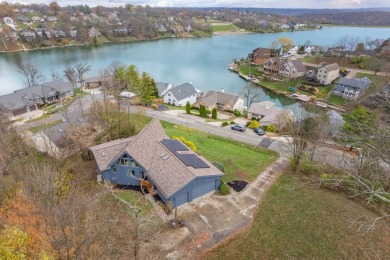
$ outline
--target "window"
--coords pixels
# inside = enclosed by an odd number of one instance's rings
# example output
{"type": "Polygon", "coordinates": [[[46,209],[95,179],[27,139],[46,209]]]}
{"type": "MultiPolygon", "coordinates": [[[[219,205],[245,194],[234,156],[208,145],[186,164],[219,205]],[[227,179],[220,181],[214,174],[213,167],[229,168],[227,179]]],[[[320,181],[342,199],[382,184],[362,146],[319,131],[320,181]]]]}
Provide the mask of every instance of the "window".
{"type": "Polygon", "coordinates": [[[113,173],[116,173],[117,171],[115,167],[113,167],[113,173]]]}
{"type": "Polygon", "coordinates": [[[130,162],[130,166],[133,167],[138,167],[138,165],[135,161],[131,160],[130,162]]]}
{"type": "Polygon", "coordinates": [[[171,99],[168,99],[169,102],[171,102],[171,99]]]}
{"type": "Polygon", "coordinates": [[[135,171],[133,170],[128,170],[130,169],[126,170],[126,172],[127,176],[131,177],[135,177],[135,171]]]}
{"type": "Polygon", "coordinates": [[[169,94],[168,92],[168,96],[171,96],[170,92],[169,94]]]}
{"type": "Polygon", "coordinates": [[[120,164],[124,166],[128,166],[128,160],[123,158],[121,159],[120,160],[120,164]]]}

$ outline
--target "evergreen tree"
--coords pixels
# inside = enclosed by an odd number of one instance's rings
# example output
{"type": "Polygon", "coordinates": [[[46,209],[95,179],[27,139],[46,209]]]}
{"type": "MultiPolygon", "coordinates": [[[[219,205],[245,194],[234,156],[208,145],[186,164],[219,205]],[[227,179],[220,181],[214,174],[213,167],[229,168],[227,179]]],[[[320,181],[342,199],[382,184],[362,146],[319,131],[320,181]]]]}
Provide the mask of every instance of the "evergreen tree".
{"type": "Polygon", "coordinates": [[[213,108],[212,113],[212,119],[217,119],[217,112],[216,108],[213,108]]]}
{"type": "Polygon", "coordinates": [[[188,101],[186,104],[186,114],[191,114],[191,112],[190,109],[191,111],[190,104],[188,101]]]}
{"type": "Polygon", "coordinates": [[[141,76],[140,93],[141,103],[146,104],[151,104],[153,99],[157,97],[156,94],[156,86],[154,81],[148,73],[144,72],[143,72],[141,76]]]}
{"type": "Polygon", "coordinates": [[[199,112],[200,117],[206,118],[207,116],[206,110],[204,105],[200,105],[199,112]]]}

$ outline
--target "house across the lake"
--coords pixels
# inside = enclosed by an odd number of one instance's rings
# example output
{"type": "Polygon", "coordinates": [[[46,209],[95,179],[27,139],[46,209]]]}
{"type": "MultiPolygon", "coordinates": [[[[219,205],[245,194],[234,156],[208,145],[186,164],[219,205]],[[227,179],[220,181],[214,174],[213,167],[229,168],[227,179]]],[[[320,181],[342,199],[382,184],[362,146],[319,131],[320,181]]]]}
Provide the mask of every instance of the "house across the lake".
{"type": "Polygon", "coordinates": [[[162,201],[167,204],[172,203],[173,207],[177,207],[209,193],[219,189],[223,173],[211,163],[191,150],[181,142],[177,140],[171,139],[166,135],[162,126],[157,118],[153,118],[151,122],[137,135],[132,137],[117,140],[90,147],[96,161],[100,174],[101,179],[106,182],[116,185],[127,186],[141,186],[146,188],[152,194],[160,197],[162,201]]]}
{"type": "Polygon", "coordinates": [[[204,97],[200,97],[194,105],[196,107],[200,107],[200,105],[204,105],[206,109],[210,110],[210,111],[215,108],[217,109],[231,111],[237,110],[241,112],[246,108],[244,105],[244,99],[240,96],[224,92],[223,88],[221,92],[209,90],[207,93],[204,97]]]}
{"type": "Polygon", "coordinates": [[[0,96],[0,113],[10,117],[18,116],[28,112],[33,111],[39,108],[39,106],[57,101],[65,97],[74,95],[73,87],[70,83],[59,80],[57,81],[49,82],[17,90],[13,93],[8,94],[0,96]]]}

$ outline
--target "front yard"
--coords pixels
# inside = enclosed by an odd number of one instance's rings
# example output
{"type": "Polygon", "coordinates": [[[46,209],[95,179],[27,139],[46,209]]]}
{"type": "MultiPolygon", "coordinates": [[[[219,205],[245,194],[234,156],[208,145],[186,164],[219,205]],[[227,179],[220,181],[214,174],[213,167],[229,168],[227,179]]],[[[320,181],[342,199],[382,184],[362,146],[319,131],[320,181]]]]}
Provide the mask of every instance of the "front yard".
{"type": "Polygon", "coordinates": [[[249,181],[253,181],[258,175],[278,158],[277,153],[272,151],[228,139],[214,135],[212,135],[183,126],[176,126],[168,122],[162,121],[162,124],[168,136],[172,137],[175,136],[179,137],[182,136],[187,140],[193,141],[199,153],[211,162],[219,161],[225,166],[225,175],[222,179],[226,182],[239,179],[238,178],[235,173],[239,170],[245,173],[245,180],[249,181]]]}

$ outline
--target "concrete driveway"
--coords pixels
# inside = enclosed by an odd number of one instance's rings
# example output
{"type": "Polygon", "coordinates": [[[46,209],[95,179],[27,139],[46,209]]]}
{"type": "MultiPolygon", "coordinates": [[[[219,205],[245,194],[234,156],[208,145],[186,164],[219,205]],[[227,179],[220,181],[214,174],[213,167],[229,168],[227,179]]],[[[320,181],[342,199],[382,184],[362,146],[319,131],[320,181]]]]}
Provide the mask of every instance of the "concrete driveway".
{"type": "Polygon", "coordinates": [[[215,194],[210,194],[178,208],[178,217],[185,220],[186,225],[183,229],[188,229],[190,235],[181,242],[167,251],[165,257],[169,259],[194,259],[202,252],[213,247],[234,234],[244,231],[252,222],[259,202],[271,184],[288,166],[288,160],[284,157],[280,157],[277,161],[258,176],[256,180],[249,184],[242,192],[238,193],[234,192],[226,196],[215,194]]]}

